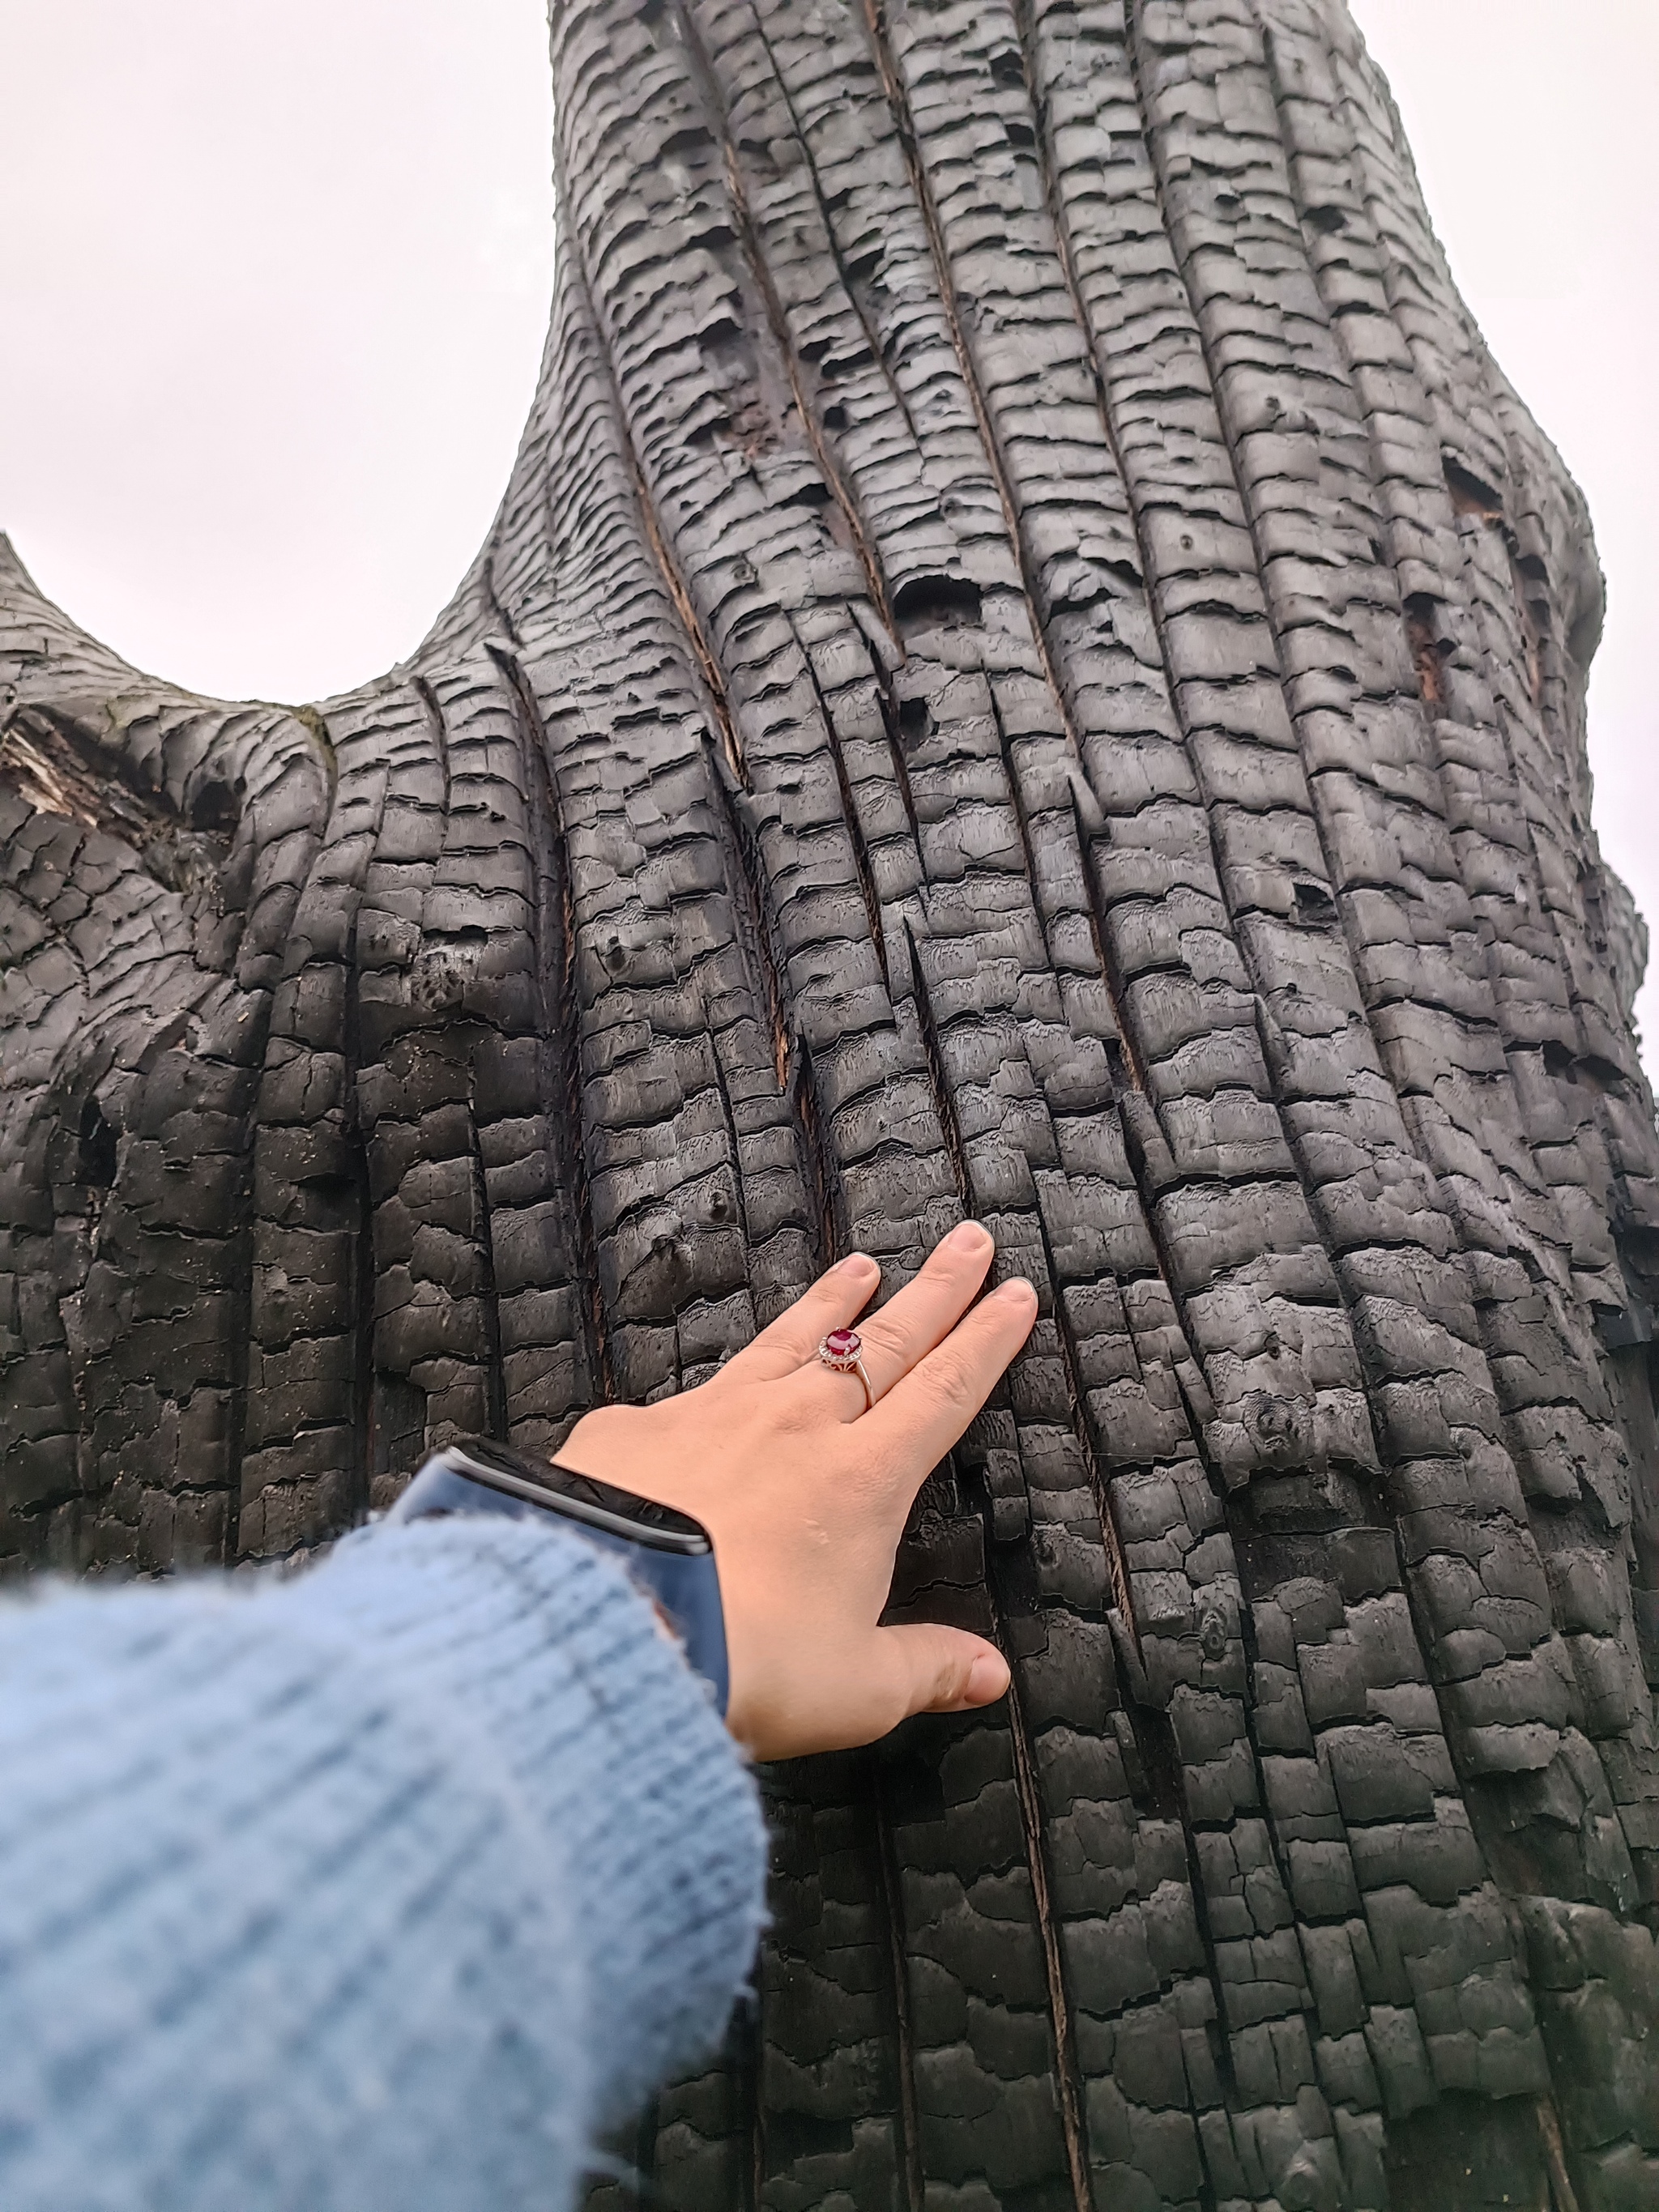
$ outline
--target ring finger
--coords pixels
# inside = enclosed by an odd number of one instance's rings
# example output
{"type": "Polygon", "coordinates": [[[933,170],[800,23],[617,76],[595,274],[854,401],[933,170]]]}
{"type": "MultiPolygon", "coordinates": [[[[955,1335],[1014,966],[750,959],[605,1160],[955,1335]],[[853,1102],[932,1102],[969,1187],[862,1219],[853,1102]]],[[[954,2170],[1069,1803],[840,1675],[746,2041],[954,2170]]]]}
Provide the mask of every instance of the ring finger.
{"type": "MultiPolygon", "coordinates": [[[[857,1350],[868,1381],[870,1401],[877,1401],[945,1338],[972,1303],[985,1279],[994,1249],[989,1233],[977,1222],[959,1224],[935,1249],[916,1276],[883,1308],[859,1326],[857,1350]]],[[[865,1385],[856,1371],[838,1372],[819,1356],[801,1370],[800,1383],[842,1421],[853,1421],[867,1410],[865,1385]]]]}

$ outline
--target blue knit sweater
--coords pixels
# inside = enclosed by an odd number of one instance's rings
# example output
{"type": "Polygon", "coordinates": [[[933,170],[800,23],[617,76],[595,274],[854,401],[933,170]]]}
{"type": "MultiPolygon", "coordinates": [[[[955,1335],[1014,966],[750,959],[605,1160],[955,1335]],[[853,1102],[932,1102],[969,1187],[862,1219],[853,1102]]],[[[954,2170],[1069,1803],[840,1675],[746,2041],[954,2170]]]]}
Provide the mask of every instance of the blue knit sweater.
{"type": "Polygon", "coordinates": [[[203,1580],[96,1591],[55,1589],[0,1607],[0,2207],[16,2212],[553,2212],[570,2203],[593,2134],[717,2039],[749,1968],[762,1910],[764,1840],[754,1786],[703,1692],[617,1569],[557,1528],[484,1517],[422,1522],[353,1536],[313,1571],[282,1583],[203,1580]]]}

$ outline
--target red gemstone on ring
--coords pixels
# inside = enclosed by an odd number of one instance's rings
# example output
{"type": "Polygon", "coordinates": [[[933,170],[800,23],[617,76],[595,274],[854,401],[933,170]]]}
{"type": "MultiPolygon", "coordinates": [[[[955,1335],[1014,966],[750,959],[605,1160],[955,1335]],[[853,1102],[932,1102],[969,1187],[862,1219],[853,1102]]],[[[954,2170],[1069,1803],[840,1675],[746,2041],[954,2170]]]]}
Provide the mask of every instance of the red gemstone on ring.
{"type": "Polygon", "coordinates": [[[834,1359],[849,1361],[857,1358],[861,1347],[861,1339],[856,1331],[843,1328],[832,1331],[823,1340],[824,1349],[834,1359]]]}

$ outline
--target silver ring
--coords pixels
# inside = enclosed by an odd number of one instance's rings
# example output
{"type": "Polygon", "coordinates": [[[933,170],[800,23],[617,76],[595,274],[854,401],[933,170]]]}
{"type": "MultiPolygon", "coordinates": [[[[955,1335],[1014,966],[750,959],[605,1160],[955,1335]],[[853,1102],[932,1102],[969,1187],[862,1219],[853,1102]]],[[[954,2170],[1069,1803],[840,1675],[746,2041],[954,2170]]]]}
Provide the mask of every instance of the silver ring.
{"type": "Polygon", "coordinates": [[[865,1391],[866,1413],[875,1404],[875,1395],[862,1358],[861,1340],[858,1332],[848,1328],[830,1331],[817,1344],[816,1355],[821,1364],[834,1372],[856,1375],[865,1391]]]}

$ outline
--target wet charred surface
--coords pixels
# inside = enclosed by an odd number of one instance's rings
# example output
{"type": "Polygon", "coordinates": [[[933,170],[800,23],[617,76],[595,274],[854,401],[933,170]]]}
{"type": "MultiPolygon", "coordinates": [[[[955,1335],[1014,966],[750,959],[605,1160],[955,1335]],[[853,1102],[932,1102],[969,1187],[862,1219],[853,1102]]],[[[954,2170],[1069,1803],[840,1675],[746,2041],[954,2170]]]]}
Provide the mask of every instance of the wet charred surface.
{"type": "Polygon", "coordinates": [[[125,670],[8,570],[0,633],[0,1563],[95,1569],[299,1554],[388,1499],[426,1445],[470,1429],[551,1449],[586,1405],[693,1386],[845,1249],[873,1251],[890,1292],[969,1210],[1042,1301],[1030,1346],[917,1506],[892,1605],[998,1636],[1015,1671],[1006,1706],[769,1778],[776,1865],[758,2009],[704,2077],[665,2090],[595,2193],[712,2212],[1060,2212],[1651,2203],[1659,2189],[1652,1918],[1659,1897],[1659,1446],[1650,1377],[1659,1148],[1629,1019],[1646,937],[1591,831],[1583,714],[1601,586],[1582,499],[1480,343],[1432,238],[1388,95],[1335,0],[833,0],[588,5],[555,16],[562,242],[545,383],[490,544],[416,659],[360,694],[297,712],[195,701],[125,670]]]}

